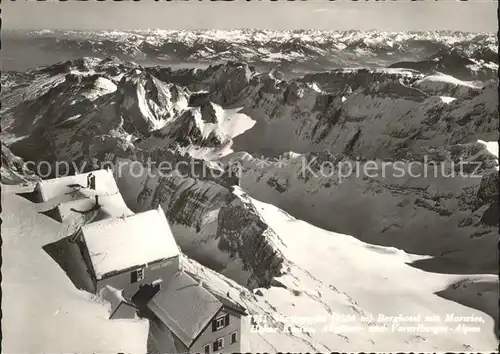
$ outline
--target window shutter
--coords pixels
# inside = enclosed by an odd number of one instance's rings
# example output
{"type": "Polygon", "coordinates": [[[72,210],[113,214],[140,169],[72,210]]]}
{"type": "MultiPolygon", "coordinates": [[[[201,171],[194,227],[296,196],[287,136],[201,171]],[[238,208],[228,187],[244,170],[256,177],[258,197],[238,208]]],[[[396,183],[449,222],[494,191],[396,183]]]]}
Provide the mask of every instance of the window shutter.
{"type": "Polygon", "coordinates": [[[213,332],[217,331],[217,325],[216,320],[213,320],[212,323],[212,330],[213,332]]]}
{"type": "Polygon", "coordinates": [[[137,277],[137,281],[143,280],[144,278],[144,270],[145,269],[141,268],[136,271],[137,277]]]}
{"type": "Polygon", "coordinates": [[[137,273],[138,272],[134,271],[132,272],[131,273],[131,283],[133,283],[137,282],[137,273]]]}
{"type": "Polygon", "coordinates": [[[213,344],[213,350],[214,352],[218,350],[218,343],[216,340],[213,344]]]}
{"type": "Polygon", "coordinates": [[[230,318],[229,314],[226,314],[225,317],[225,326],[229,326],[230,322],[229,316],[230,318]]]}

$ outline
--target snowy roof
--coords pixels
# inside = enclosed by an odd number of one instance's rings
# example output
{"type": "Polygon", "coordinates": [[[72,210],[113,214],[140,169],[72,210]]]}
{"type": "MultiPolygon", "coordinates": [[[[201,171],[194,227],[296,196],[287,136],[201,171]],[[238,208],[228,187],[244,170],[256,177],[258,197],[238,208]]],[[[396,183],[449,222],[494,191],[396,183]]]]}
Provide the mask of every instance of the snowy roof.
{"type": "Polygon", "coordinates": [[[48,180],[44,180],[38,183],[38,187],[42,197],[43,201],[47,201],[55,197],[73,193],[81,193],[88,197],[96,194],[103,195],[111,195],[119,192],[112,171],[103,169],[90,172],[95,176],[96,190],[87,189],[87,177],[90,173],[79,174],[71,176],[60,177],[48,180]],[[84,187],[79,189],[78,185],[84,187]]]}
{"type": "Polygon", "coordinates": [[[137,214],[125,218],[117,217],[87,224],[81,227],[82,234],[88,250],[95,274],[97,279],[102,279],[106,274],[144,265],[152,262],[177,256],[180,252],[161,207],[157,209],[137,214]]]}
{"type": "Polygon", "coordinates": [[[181,340],[186,347],[190,348],[193,342],[218,312],[222,309],[223,305],[213,294],[202,286],[186,273],[181,271],[174,275],[168,285],[154,296],[147,306],[170,330],[173,334],[181,340]]]}

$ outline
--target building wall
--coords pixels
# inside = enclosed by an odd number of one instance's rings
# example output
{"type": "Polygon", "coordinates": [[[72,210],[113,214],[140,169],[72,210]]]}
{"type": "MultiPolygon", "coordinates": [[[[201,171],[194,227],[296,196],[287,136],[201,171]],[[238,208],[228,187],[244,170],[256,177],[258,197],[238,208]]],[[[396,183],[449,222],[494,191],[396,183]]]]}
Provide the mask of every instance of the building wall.
{"type": "Polygon", "coordinates": [[[227,313],[230,315],[229,326],[223,328],[215,332],[212,331],[212,326],[211,322],[208,326],[192,346],[190,350],[191,353],[204,353],[204,346],[210,343],[210,353],[213,353],[213,343],[219,338],[224,337],[224,347],[216,352],[219,353],[227,353],[240,352],[241,344],[241,316],[231,311],[228,311],[223,309],[215,318],[221,317],[227,313]],[[237,342],[231,345],[230,342],[230,334],[236,331],[237,333],[237,342]]]}
{"type": "Polygon", "coordinates": [[[93,269],[91,263],[90,257],[85,242],[82,241],[83,237],[80,230],[77,234],[75,238],[76,242],[79,246],[80,254],[86,267],[85,272],[88,276],[88,278],[85,282],[85,289],[89,292],[96,293],[101,289],[97,289],[97,283],[95,279],[93,269]]]}
{"type": "Polygon", "coordinates": [[[124,302],[120,302],[111,314],[109,319],[135,319],[137,308],[129,304],[124,302]]]}
{"type": "Polygon", "coordinates": [[[181,341],[174,337],[166,325],[157,318],[150,320],[150,324],[148,338],[148,352],[157,353],[184,353],[189,352],[187,348],[181,341]]]}
{"type": "Polygon", "coordinates": [[[108,278],[106,278],[97,281],[97,291],[98,291],[107,285],[119,290],[123,290],[123,296],[127,298],[131,297],[138,291],[140,286],[145,284],[149,284],[158,279],[162,279],[164,282],[168,282],[173,275],[180,270],[179,257],[175,257],[161,262],[151,264],[144,268],[144,280],[131,283],[131,271],[120,273],[108,278]]]}
{"type": "MultiPolygon", "coordinates": [[[[172,335],[167,326],[158,319],[150,321],[150,330],[151,342],[155,344],[151,348],[153,352],[164,353],[171,353],[173,345],[178,352],[200,353],[204,354],[204,346],[210,344],[210,353],[213,353],[213,343],[219,338],[224,337],[224,347],[215,353],[230,353],[241,352],[241,316],[229,311],[230,317],[230,325],[212,333],[212,323],[210,323],[204,331],[198,338],[189,350],[176,337],[172,335]],[[237,331],[237,342],[230,346],[230,334],[237,331]]],[[[222,310],[215,318],[221,317],[228,312],[222,310]]]]}
{"type": "Polygon", "coordinates": [[[43,246],[43,250],[57,263],[66,274],[76,288],[92,293],[95,293],[95,285],[93,281],[93,273],[89,272],[88,267],[81,248],[81,244],[75,242],[73,236],[69,236],[54,242],[43,246]]]}
{"type": "Polygon", "coordinates": [[[76,243],[66,242],[67,246],[66,248],[68,257],[67,260],[71,260],[68,262],[67,273],[68,275],[79,289],[85,290],[91,293],[95,293],[95,284],[93,280],[92,273],[88,269],[86,262],[80,251],[80,249],[76,243]]]}
{"type": "Polygon", "coordinates": [[[40,183],[39,181],[36,186],[34,191],[35,193],[35,199],[34,197],[36,203],[40,203],[44,202],[42,193],[40,183]]]}

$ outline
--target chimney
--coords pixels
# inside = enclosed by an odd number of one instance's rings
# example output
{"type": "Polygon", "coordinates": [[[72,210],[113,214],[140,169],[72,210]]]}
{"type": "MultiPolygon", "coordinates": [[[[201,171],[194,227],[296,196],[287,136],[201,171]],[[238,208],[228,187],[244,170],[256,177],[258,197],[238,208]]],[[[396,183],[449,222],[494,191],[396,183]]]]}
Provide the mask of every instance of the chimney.
{"type": "Polygon", "coordinates": [[[99,206],[98,195],[96,195],[95,198],[95,202],[96,206],[99,206]]]}
{"type": "Polygon", "coordinates": [[[94,190],[96,190],[95,184],[96,185],[95,177],[92,172],[87,175],[87,188],[94,190]]]}
{"type": "Polygon", "coordinates": [[[152,282],[152,284],[153,286],[161,284],[163,281],[161,278],[159,279],[157,279],[152,282]]]}
{"type": "Polygon", "coordinates": [[[204,283],[203,280],[200,279],[198,284],[200,287],[204,287],[204,283]]]}

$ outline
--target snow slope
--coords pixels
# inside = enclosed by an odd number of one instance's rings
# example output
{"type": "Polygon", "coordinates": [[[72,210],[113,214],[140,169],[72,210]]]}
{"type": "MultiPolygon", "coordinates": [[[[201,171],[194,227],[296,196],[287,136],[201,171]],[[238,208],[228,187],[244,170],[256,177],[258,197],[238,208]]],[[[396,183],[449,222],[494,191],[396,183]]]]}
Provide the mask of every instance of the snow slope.
{"type": "MultiPolygon", "coordinates": [[[[457,306],[437,297],[432,293],[462,277],[435,275],[408,267],[405,263],[410,263],[418,258],[394,248],[378,247],[363,243],[350,236],[326,232],[289,217],[278,208],[255,201],[257,207],[261,210],[270,226],[281,236],[285,244],[287,257],[297,266],[316,276],[322,283],[337,286],[345,294],[351,304],[366,315],[372,314],[375,318],[379,314],[394,316],[401,314],[409,316],[428,316],[437,315],[441,317],[440,321],[433,322],[433,325],[450,326],[443,318],[448,314],[460,316],[476,315],[485,318],[485,325],[481,330],[486,337],[481,339],[474,335],[461,337],[454,333],[430,335],[421,333],[394,335],[409,345],[407,350],[442,350],[453,347],[458,351],[460,347],[466,349],[468,345],[481,351],[488,347],[484,341],[493,340],[492,320],[483,314],[462,306],[457,306]],[[314,241],[304,235],[314,234],[314,241]],[[424,344],[419,341],[428,342],[424,344]]],[[[375,351],[382,350],[386,351],[406,350],[398,346],[385,343],[388,337],[385,333],[368,339],[365,332],[358,335],[347,335],[352,342],[357,344],[364,341],[375,340],[375,351]]],[[[469,297],[469,301],[479,303],[484,301],[479,294],[470,295],[474,300],[469,297]]],[[[496,284],[495,276],[484,276],[483,280],[496,284]]],[[[346,313],[344,306],[344,311],[331,309],[335,313],[346,313]]],[[[295,314],[294,309],[289,308],[290,315],[295,314]]],[[[320,297],[321,290],[315,289],[320,297]]],[[[425,321],[415,323],[426,325],[425,321]]],[[[323,298],[326,304],[331,303],[323,298]]],[[[391,326],[391,330],[399,331],[391,326]]],[[[293,284],[292,278],[287,279],[293,284]]],[[[358,312],[351,307],[354,313],[358,312]]]]}
{"type": "MultiPolygon", "coordinates": [[[[283,243],[280,248],[286,258],[286,270],[282,276],[275,278],[274,286],[267,289],[255,289],[253,296],[233,292],[230,287],[211,279],[213,283],[245,303],[261,327],[254,333],[247,334],[244,339],[244,349],[253,352],[308,351],[441,351],[492,350],[496,345],[492,317],[481,312],[438,297],[435,293],[460,281],[465,281],[473,277],[431,274],[414,268],[406,264],[426,257],[411,255],[394,248],[378,247],[361,242],[350,236],[325,231],[292,217],[274,206],[251,199],[240,190],[236,190],[237,197],[253,204],[265,221],[275,232],[283,243]],[[467,326],[480,328],[478,332],[461,333],[460,322],[446,321],[446,315],[460,316],[478,316],[476,324],[461,322],[467,326]],[[412,316],[409,322],[393,320],[379,318],[380,315],[389,316],[412,316]],[[410,327],[425,326],[415,330],[410,327]]],[[[473,278],[493,285],[483,293],[467,294],[468,306],[480,306],[487,296],[493,309],[494,286],[498,281],[495,276],[484,275],[473,278]]],[[[198,270],[199,275],[210,280],[210,272],[198,270]]],[[[185,262],[193,268],[199,269],[190,262],[185,262]]]]}
{"type": "Polygon", "coordinates": [[[6,353],[69,352],[92,353],[118,352],[145,353],[148,324],[146,320],[129,320],[109,321],[110,304],[99,300],[87,293],[77,290],[66,275],[42,248],[45,244],[56,241],[65,236],[61,224],[39,213],[43,205],[36,205],[14,194],[19,188],[7,190],[2,185],[2,257],[3,327],[2,350],[6,353]]]}

